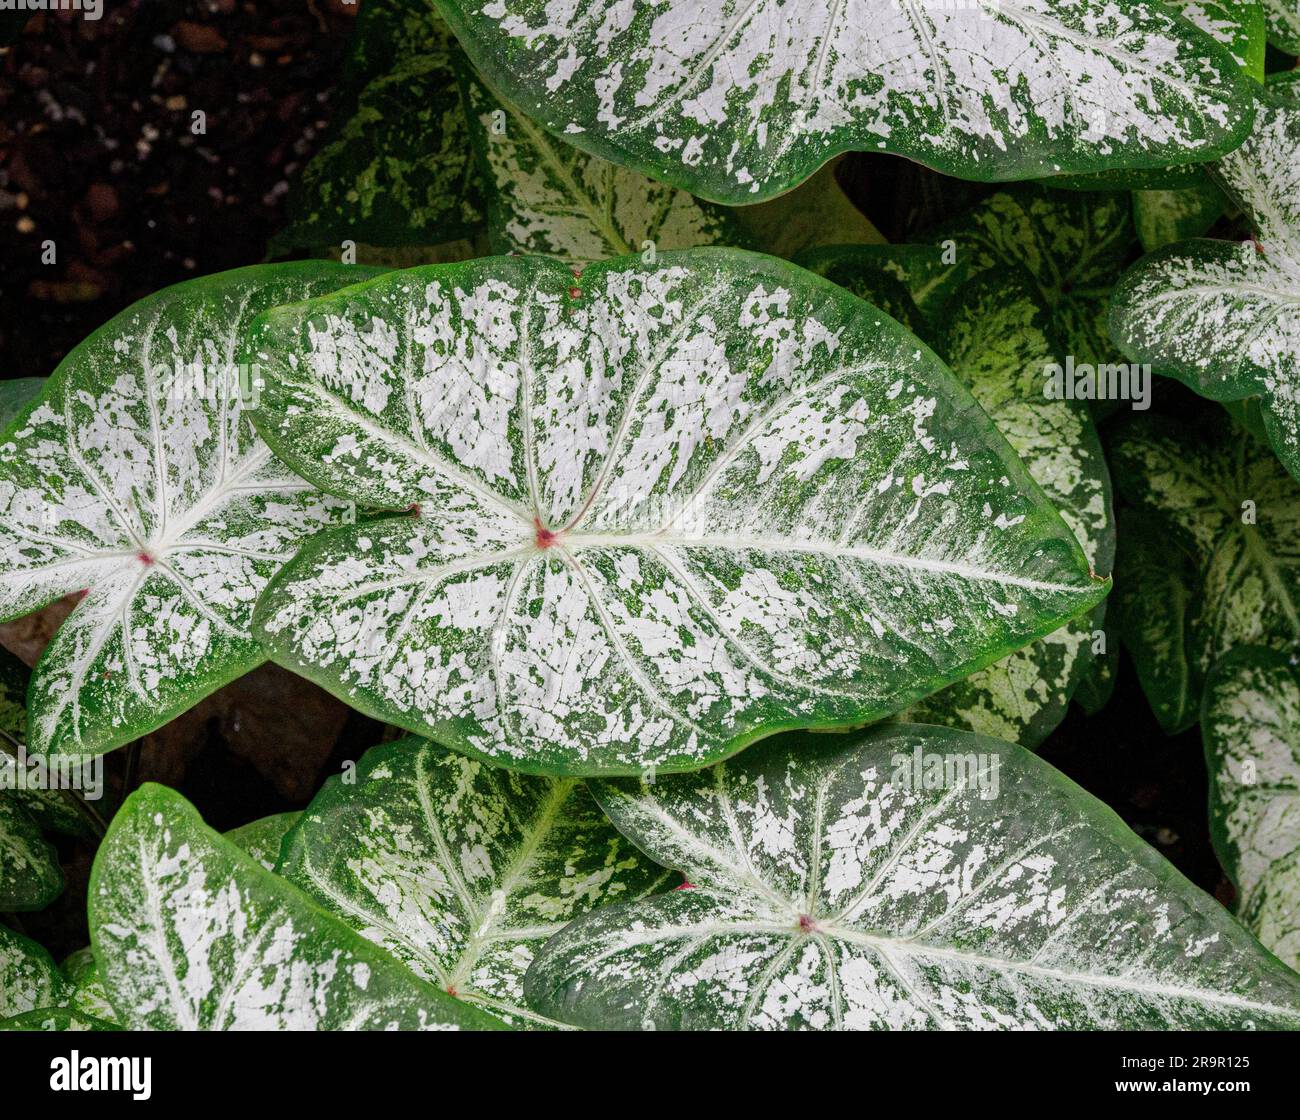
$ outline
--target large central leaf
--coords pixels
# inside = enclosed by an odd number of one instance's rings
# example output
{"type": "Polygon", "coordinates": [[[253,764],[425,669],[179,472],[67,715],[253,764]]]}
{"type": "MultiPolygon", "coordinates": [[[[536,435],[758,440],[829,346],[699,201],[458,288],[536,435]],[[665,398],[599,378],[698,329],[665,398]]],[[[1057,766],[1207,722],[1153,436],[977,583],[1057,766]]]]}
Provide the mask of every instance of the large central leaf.
{"type": "Polygon", "coordinates": [[[655,859],[683,869],[694,889],[602,909],[569,925],[544,948],[525,978],[525,993],[537,1009],[595,1029],[1239,1029],[1300,1026],[1300,979],[1264,950],[1217,903],[1186,881],[1107,809],[1043,762],[1017,747],[960,732],[922,727],[888,727],[864,736],[808,736],[810,743],[779,739],[704,773],[664,777],[652,785],[630,781],[592,783],[596,796],[618,828],[655,859]]]}
{"type": "Polygon", "coordinates": [[[526,771],[633,774],[646,767],[693,769],[782,727],[851,724],[878,717],[1007,653],[1093,604],[1104,594],[1075,539],[975,402],[931,352],[869,305],[785,262],[729,249],[661,254],[655,269],[624,258],[573,275],[555,261],[509,257],[398,273],[330,298],[271,311],[252,332],[249,351],[270,371],[257,423],[278,454],[328,491],[420,514],[328,533],[309,543],[258,603],[256,628],[275,656],[370,714],[526,771]]]}
{"type": "Polygon", "coordinates": [[[29,745],[34,751],[89,755],[112,749],[157,727],[266,658],[248,632],[254,602],[268,578],[309,533],[353,518],[351,504],[326,497],[277,462],[249,424],[247,409],[257,391],[256,372],[235,362],[240,332],[258,312],[278,303],[307,298],[374,275],[374,271],[315,261],[241,269],[176,285],[134,304],[79,344],[0,439],[0,619],[21,616],[71,592],[87,592],[38,661],[29,693],[29,745]]]}
{"type": "Polygon", "coordinates": [[[893,151],[959,177],[994,180],[1096,170],[1103,166],[1150,167],[1212,158],[1236,146],[1250,122],[1249,98],[1232,55],[1161,4],[1130,0],[1026,0],[938,5],[912,0],[710,0],[683,5],[651,0],[584,0],[561,4],[535,0],[438,0],[440,8],[484,76],[518,106],[579,147],[721,202],[757,201],[793,186],[836,152],[852,149],[893,151]]]}

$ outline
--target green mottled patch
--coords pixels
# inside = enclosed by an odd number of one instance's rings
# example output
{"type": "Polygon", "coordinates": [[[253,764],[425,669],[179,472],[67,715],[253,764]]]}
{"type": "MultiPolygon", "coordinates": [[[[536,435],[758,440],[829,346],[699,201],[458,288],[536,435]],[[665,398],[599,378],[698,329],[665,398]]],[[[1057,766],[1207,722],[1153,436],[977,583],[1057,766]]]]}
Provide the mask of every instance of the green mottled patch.
{"type": "Polygon", "coordinates": [[[35,942],[4,926],[0,926],[0,1021],[35,1009],[56,1006],[63,1002],[66,994],[66,985],[53,960],[45,949],[35,942]]]}
{"type": "Polygon", "coordinates": [[[545,946],[525,978],[525,993],[536,1008],[589,1028],[678,1030],[1057,1029],[1295,1029],[1300,1023],[1300,978],[1273,958],[1212,899],[1190,884],[1102,804],[1020,747],[948,729],[893,725],[862,735],[781,737],[706,771],[645,782],[593,782],[594,794],[617,827],[653,858],[683,870],[693,888],[597,911],[572,923],[545,946]]]}
{"type": "Polygon", "coordinates": [[[564,1025],[533,1013],[523,1002],[523,976],[540,946],[570,920],[603,905],[638,899],[678,884],[681,877],[650,862],[611,826],[580,781],[522,776],[449,751],[426,740],[411,738],[372,748],[361,761],[354,785],[332,777],[288,836],[279,872],[315,897],[327,909],[431,983],[509,1023],[542,1029],[564,1025]]]}
{"type": "Polygon", "coordinates": [[[281,843],[284,837],[300,817],[300,812],[286,812],[267,816],[226,832],[224,837],[269,870],[274,870],[280,856],[281,843]]]}
{"type": "Polygon", "coordinates": [[[625,257],[573,272],[549,258],[517,257],[416,269],[264,316],[247,352],[270,371],[257,424],[280,456],[327,491],[414,514],[324,535],[307,545],[258,604],[258,632],[273,656],[368,713],[472,754],[527,772],[574,775],[693,769],[789,726],[843,726],[877,718],[984,666],[1095,605],[1106,592],[1069,529],[959,381],[909,333],[865,302],[783,261],[732,249],[660,253],[654,268],[625,257]]]}

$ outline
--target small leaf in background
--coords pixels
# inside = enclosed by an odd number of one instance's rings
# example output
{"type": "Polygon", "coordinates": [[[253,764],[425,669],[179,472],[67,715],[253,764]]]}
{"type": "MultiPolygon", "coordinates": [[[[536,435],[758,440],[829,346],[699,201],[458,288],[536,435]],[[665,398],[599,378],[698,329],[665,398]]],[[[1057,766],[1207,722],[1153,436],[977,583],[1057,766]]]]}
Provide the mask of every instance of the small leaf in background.
{"type": "Polygon", "coordinates": [[[131,1029],[212,1030],[342,1030],[491,1028],[498,1023],[422,981],[202,823],[198,813],[178,793],[148,783],[130,796],[115,818],[96,858],[89,889],[90,930],[102,981],[123,1025],[131,1029]]]}
{"type": "Polygon", "coordinates": [[[523,975],[541,944],[574,918],[606,904],[637,899],[678,885],[682,877],[650,862],[612,827],[580,781],[521,776],[453,753],[426,740],[410,738],[372,748],[362,759],[352,785],[332,777],[287,839],[279,871],[353,928],[388,951],[419,976],[508,1023],[540,1028],[564,1025],[536,1015],[523,1004],[523,975]]]}
{"type": "Polygon", "coordinates": [[[1236,909],[1244,924],[1285,963],[1300,970],[1300,684],[1293,661],[1283,653],[1258,647],[1239,647],[1215,664],[1205,684],[1202,730],[1210,781],[1212,839],[1221,862],[1238,889],[1236,909]]]}
{"type": "Polygon", "coordinates": [[[1202,183],[1177,190],[1141,190],[1133,192],[1133,216],[1138,237],[1144,250],[1150,252],[1172,243],[1205,234],[1223,213],[1226,202],[1223,192],[1207,176],[1202,183]]]}
{"type": "Polygon", "coordinates": [[[948,729],[890,726],[864,735],[780,737],[701,774],[662,777],[652,785],[630,781],[593,782],[593,792],[617,827],[652,857],[683,870],[694,889],[603,909],[571,924],[546,945],[526,976],[525,993],[538,1010],[592,1029],[1296,1029],[1300,1024],[1300,978],[1273,958],[1211,898],[1190,884],[1104,806],[1045,763],[1018,747],[948,729]]]}
{"type": "Polygon", "coordinates": [[[1117,488],[1130,507],[1121,518],[1116,574],[1116,615],[1147,698],[1165,730],[1172,734],[1197,722],[1202,682],[1214,661],[1236,645],[1255,644],[1292,649],[1300,639],[1300,550],[1300,486],[1267,450],[1216,411],[1194,427],[1157,416],[1132,417],[1119,424],[1109,442],[1110,464],[1117,488]]]}
{"type": "Polygon", "coordinates": [[[740,228],[726,208],[697,200],[684,191],[576,149],[496,98],[465,62],[459,68],[473,143],[488,196],[489,235],[493,252],[545,253],[579,264],[621,255],[715,244],[741,244],[740,228]]]}
{"type": "MultiPolygon", "coordinates": [[[[1078,539],[1094,571],[1108,575],[1114,558],[1115,536],[1109,476],[1102,447],[1085,402],[1050,396],[1049,368],[1064,358],[1050,331],[1050,316],[1026,273],[1006,270],[982,274],[959,291],[947,309],[947,329],[937,348],[1014,449],[1078,539]]],[[[1103,627],[1105,602],[1058,630],[925,699],[901,715],[902,720],[966,729],[1034,748],[1065,718],[1070,699],[1092,660],[1093,631],[1103,627]]]]}
{"type": "Polygon", "coordinates": [[[252,607],[266,581],[306,535],[353,518],[351,504],[320,494],[276,461],[248,423],[247,408],[258,392],[256,371],[235,363],[241,332],[259,311],[374,276],[376,272],[316,261],[242,269],[182,283],[140,301],[97,330],[67,355],[29,412],[0,436],[0,617],[14,619],[70,592],[87,592],[38,661],[30,690],[28,745],[33,752],[85,756],[102,753],[157,728],[233,678],[261,663],[266,655],[247,633],[252,607]]]}
{"type": "Polygon", "coordinates": [[[660,254],[653,269],[625,257],[573,273],[548,258],[510,257],[400,272],[329,299],[270,312],[249,339],[249,358],[271,370],[256,423],[280,456],[331,493],[418,513],[331,533],[308,544],[259,602],[257,631],[274,657],[374,717],[529,773],[580,774],[695,769],[779,728],[855,724],[887,714],[1053,630],[1105,596],[1077,541],[964,387],[912,336],[859,299],[782,261],[733,249],[660,254]]]}
{"type": "Polygon", "coordinates": [[[0,1022],[0,1031],[51,1032],[116,1031],[122,1029],[111,1022],[98,1019],[80,1010],[61,1008],[44,1008],[31,1011],[0,1022]]]}
{"type": "Polygon", "coordinates": [[[272,256],[298,249],[338,248],[344,240],[384,247],[434,245],[473,236],[484,224],[481,190],[454,64],[460,50],[428,0],[367,0],[358,15],[352,56],[344,77],[332,135],[294,182],[288,200],[289,225],[272,239],[272,256]]]}
{"type": "Polygon", "coordinates": [[[1300,4],[1295,0],[1263,0],[1263,5],[1269,42],[1281,50],[1292,55],[1300,54],[1300,4]]]}
{"type": "Polygon", "coordinates": [[[71,953],[62,963],[61,971],[67,982],[69,990],[65,998],[71,1008],[101,1021],[116,1023],[117,1015],[110,1002],[99,973],[99,969],[92,948],[88,946],[71,953]]]}
{"type": "Polygon", "coordinates": [[[302,815],[298,812],[285,812],[267,816],[226,832],[225,838],[268,870],[274,870],[280,858],[281,844],[286,834],[302,815]]]}
{"type": "Polygon", "coordinates": [[[1121,167],[1152,167],[1214,157],[1236,146],[1249,123],[1249,97],[1231,54],[1159,3],[1045,0],[1030,7],[946,8],[937,16],[881,0],[864,2],[707,0],[684,7],[639,0],[589,0],[581,4],[488,5],[480,0],[439,0],[440,8],[479,70],[493,87],[553,132],[592,152],[722,203],[757,202],[798,184],[835,153],[852,149],[895,152],[956,177],[994,180],[1121,167]]]}
{"type": "Polygon", "coordinates": [[[7,428],[10,424],[41,392],[47,379],[40,377],[31,377],[0,381],[0,430],[7,428]]]}
{"type": "Polygon", "coordinates": [[[0,1021],[35,1009],[56,1006],[65,999],[66,985],[55,963],[46,950],[35,942],[0,924],[0,1021]]]}
{"type": "Polygon", "coordinates": [[[1109,327],[1116,341],[1130,357],[1178,379],[1209,399],[1228,401],[1259,395],[1268,441],[1291,473],[1300,478],[1300,165],[1295,158],[1300,141],[1300,102],[1295,99],[1295,87],[1270,85],[1262,98],[1253,133],[1242,148],[1215,164],[1213,171],[1229,195],[1250,219],[1256,234],[1252,242],[1197,240],[1176,243],[1143,258],[1124,275],[1114,291],[1109,327]]]}

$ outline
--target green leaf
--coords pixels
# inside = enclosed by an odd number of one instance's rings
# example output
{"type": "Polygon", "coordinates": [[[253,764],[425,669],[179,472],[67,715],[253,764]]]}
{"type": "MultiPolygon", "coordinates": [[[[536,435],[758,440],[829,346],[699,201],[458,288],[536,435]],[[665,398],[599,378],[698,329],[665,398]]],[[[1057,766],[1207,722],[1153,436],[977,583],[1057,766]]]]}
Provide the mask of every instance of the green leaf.
{"type": "Polygon", "coordinates": [[[783,737],[700,774],[664,777],[652,785],[624,780],[593,783],[593,792],[616,826],[652,857],[683,870],[694,889],[602,909],[571,924],[544,947],[524,980],[526,995],[539,1010],[590,1028],[633,1029],[1295,1029],[1300,1022],[1300,979],[1261,948],[1217,903],[1189,883],[1108,809],[1044,762],[1013,745],[948,729],[891,726],[862,735],[783,737]]]}
{"type": "Polygon", "coordinates": [[[6,1019],[37,1008],[55,1006],[64,1001],[66,986],[53,960],[45,949],[34,941],[0,925],[0,1019],[6,1019]]]}
{"type": "Polygon", "coordinates": [[[176,285],[131,306],[73,349],[50,379],[38,401],[0,443],[0,618],[15,618],[78,589],[88,592],[54,637],[35,668],[29,694],[29,747],[33,752],[86,756],[102,753],[155,729],[266,658],[247,630],[254,601],[269,577],[308,534],[353,518],[351,504],[323,496],[274,460],[249,423],[245,399],[258,391],[251,369],[242,379],[234,361],[241,332],[254,315],[270,306],[317,295],[376,272],[315,261],[241,269],[176,285]]]}
{"type": "Polygon", "coordinates": [[[0,431],[8,427],[15,418],[40,394],[46,379],[39,377],[32,377],[0,381],[0,431]]]}
{"type": "Polygon", "coordinates": [[[718,243],[739,244],[739,229],[727,209],[694,199],[690,194],[589,154],[549,134],[518,111],[494,97],[468,65],[459,67],[472,138],[483,180],[488,184],[489,235],[494,253],[545,253],[579,264],[645,250],[681,249],[718,243]]]}
{"type": "Polygon", "coordinates": [[[315,897],[326,908],[430,982],[509,1023],[553,1028],[564,1025],[538,1016],[523,1005],[523,975],[539,947],[573,918],[608,903],[637,899],[680,883],[680,876],[652,864],[614,830],[580,781],[523,776],[482,764],[421,739],[411,738],[375,747],[363,757],[353,785],[333,776],[313,801],[287,839],[279,872],[315,897]]]}
{"type": "Polygon", "coordinates": [[[20,911],[40,909],[54,900],[62,891],[64,882],[56,851],[41,835],[39,828],[16,797],[9,790],[0,790],[0,911],[20,911]]]}
{"type": "Polygon", "coordinates": [[[224,837],[269,870],[274,870],[279,860],[282,841],[287,833],[302,815],[298,812],[285,812],[264,817],[226,832],[224,837]]]}
{"type": "Polygon", "coordinates": [[[1116,606],[1125,645],[1129,648],[1151,707],[1168,733],[1193,725],[1199,712],[1201,685],[1213,662],[1236,645],[1253,644],[1292,649],[1300,638],[1300,557],[1294,544],[1300,537],[1300,486],[1265,448],[1235,428],[1224,414],[1215,412],[1198,427],[1185,427],[1162,417],[1133,418],[1118,427],[1110,444],[1110,464],[1118,489],[1132,508],[1122,521],[1116,571],[1116,606]]]}
{"type": "Polygon", "coordinates": [[[410,270],[328,299],[268,313],[250,338],[249,353],[272,370],[256,423],[280,456],[328,491],[421,514],[330,533],[311,541],[262,596],[255,626],[272,655],[374,717],[522,771],[570,775],[698,768],[783,727],[852,725],[884,715],[1052,630],[1105,595],[1072,535],[974,401],[928,349],[869,305],[785,262],[733,249],[660,254],[655,269],[629,257],[591,266],[577,279],[559,262],[524,256],[410,270]]]}
{"type": "Polygon", "coordinates": [[[1245,925],[1290,967],[1300,969],[1300,680],[1288,655],[1258,647],[1238,647],[1215,665],[1206,681],[1202,725],[1207,767],[1210,774],[1211,834],[1220,862],[1238,889],[1236,909],[1245,925]]]}
{"type": "Polygon", "coordinates": [[[1134,224],[1143,250],[1152,251],[1180,240],[1203,235],[1223,213],[1226,204],[1223,193],[1210,179],[1206,178],[1198,184],[1177,190],[1135,191],[1133,195],[1134,224]]]}
{"type": "Polygon", "coordinates": [[[481,190],[454,66],[460,50],[428,0],[367,0],[358,17],[355,42],[331,136],[294,183],[289,198],[290,225],[271,241],[272,255],[302,248],[338,247],[345,240],[376,246],[432,245],[472,236],[484,223],[481,190]]]}
{"type": "MultiPolygon", "coordinates": [[[[1106,631],[1105,624],[1109,609],[1104,602],[1094,612],[1093,629],[1102,631],[1107,637],[1104,652],[1094,654],[1076,686],[1073,698],[1087,715],[1095,715],[1109,703],[1113,695],[1118,673],[1120,644],[1115,635],[1106,631]]],[[[1109,598],[1114,599],[1115,591],[1109,598]]]]}
{"type": "Polygon", "coordinates": [[[845,5],[836,0],[707,0],[684,7],[633,0],[589,0],[581,5],[440,0],[438,5],[486,81],[525,112],[578,147],[719,202],[756,202],[796,185],[834,154],[852,149],[894,152],[964,179],[1001,180],[1111,167],[1146,167],[1213,158],[1237,145],[1249,124],[1249,101],[1232,55],[1160,4],[1126,0],[1051,0],[1029,7],[1002,4],[940,12],[879,2],[845,5]]]}
{"type": "MultiPolygon", "coordinates": [[[[1109,477],[1102,448],[1085,403],[1048,396],[1047,367],[1061,361],[1061,351],[1050,333],[1050,318],[1026,273],[1006,272],[984,273],[960,291],[949,310],[947,333],[938,348],[1006,438],[1077,538],[1094,571],[1109,573],[1114,558],[1115,536],[1109,477]]],[[[914,705],[900,718],[973,731],[1036,748],[1064,718],[1072,695],[1090,663],[1094,612],[1086,612],[1058,630],[914,705]]]]}
{"type": "Polygon", "coordinates": [[[116,1031],[122,1029],[111,1022],[98,1019],[93,1016],[78,1010],[65,1008],[42,1008],[0,1021],[0,1031],[47,1032],[116,1031]]]}
{"type": "Polygon", "coordinates": [[[117,1023],[117,1014],[111,1004],[99,973],[99,968],[92,948],[87,946],[69,955],[62,963],[61,970],[71,990],[67,1000],[72,1009],[108,1023],[117,1023]]]}
{"type": "Polygon", "coordinates": [[[1124,275],[1114,293],[1109,327],[1117,343],[1132,357],[1182,381],[1205,397],[1224,402],[1259,395],[1269,442],[1290,472],[1300,478],[1300,166],[1295,157],[1300,144],[1300,107],[1270,94],[1261,101],[1254,132],[1241,149],[1217,163],[1214,172],[1229,195],[1251,220],[1257,240],[1241,243],[1207,240],[1183,241],[1146,256],[1124,275]]]}
{"type": "MultiPolygon", "coordinates": [[[[1066,354],[1074,356],[1076,364],[1096,365],[1121,361],[1123,356],[1107,334],[1108,297],[1117,277],[1136,245],[1128,193],[1079,194],[1055,191],[1031,184],[996,193],[975,207],[963,218],[917,239],[940,249],[949,241],[970,277],[988,269],[1000,275],[1009,267],[1023,268],[1030,274],[1051,313],[1051,329],[1066,354]]],[[[1095,401],[1100,413],[1114,402],[1095,401]]]]}
{"type": "Polygon", "coordinates": [[[1280,50],[1292,55],[1300,55],[1300,5],[1294,0],[1263,0],[1264,13],[1267,27],[1268,40],[1280,50]]]}
{"type": "Polygon", "coordinates": [[[420,980],[312,902],[307,896],[207,827],[191,805],[174,792],[148,782],[129,797],[113,821],[93,864],[88,893],[91,936],[102,980],[124,1026],[133,1029],[238,1029],[287,1030],[491,1028],[500,1024],[420,980]]]}

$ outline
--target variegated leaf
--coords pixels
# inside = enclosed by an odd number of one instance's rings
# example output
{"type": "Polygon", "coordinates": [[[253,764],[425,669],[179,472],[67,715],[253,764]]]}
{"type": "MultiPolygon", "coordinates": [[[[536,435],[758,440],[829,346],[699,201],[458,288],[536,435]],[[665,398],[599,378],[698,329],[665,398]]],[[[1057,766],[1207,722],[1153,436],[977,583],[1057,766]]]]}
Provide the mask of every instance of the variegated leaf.
{"type": "Polygon", "coordinates": [[[603,905],[640,898],[679,884],[681,877],[650,862],[609,824],[581,781],[522,776],[454,753],[426,740],[411,738],[372,748],[361,761],[353,785],[332,777],[288,836],[278,871],[339,917],[431,983],[509,1023],[542,1028],[564,1025],[531,1012],[522,1001],[523,975],[539,947],[570,920],[603,905]]]}
{"type": "Polygon", "coordinates": [[[117,1014],[108,998],[107,992],[100,977],[98,965],[92,948],[87,946],[69,955],[61,964],[61,971],[68,984],[66,999],[70,1008],[101,1021],[116,1023],[117,1014]]]}
{"type": "MultiPolygon", "coordinates": [[[[1027,274],[1007,272],[979,276],[958,293],[948,315],[948,330],[938,349],[1001,431],[1077,537],[1094,571],[1109,574],[1114,555],[1115,539],[1109,477],[1100,441],[1084,403],[1052,396],[1047,367],[1063,360],[1056,341],[1051,337],[1048,312],[1038,299],[1027,274]]],[[[1047,636],[921,701],[901,717],[906,720],[957,727],[1036,748],[1065,716],[1072,695],[1092,659],[1093,632],[1104,602],[1047,636]]]]}
{"type": "Polygon", "coordinates": [[[594,265],[577,280],[559,262],[525,256],[409,270],[323,300],[269,313],[250,337],[250,353],[271,370],[256,423],[280,456],[328,491],[419,514],[318,536],[273,582],[258,605],[256,630],[274,656],[371,715],[526,772],[577,774],[696,769],[782,727],[851,725],[884,715],[1052,630],[1105,595],[1072,535],[974,401],[927,349],[869,305],[787,263],[733,249],[660,254],[655,268],[627,258],[594,265]]]}
{"type": "Polygon", "coordinates": [[[1292,55],[1300,54],[1300,4],[1295,0],[1263,0],[1263,4],[1269,41],[1280,50],[1292,55]]]}
{"type": "Polygon", "coordinates": [[[266,657],[247,631],[255,599],[271,574],[313,531],[353,519],[351,504],[322,495],[275,460],[247,420],[247,405],[257,390],[255,372],[235,364],[240,334],[255,314],[275,304],[306,298],[376,274],[372,271],[314,261],[242,269],[173,286],[128,308],[76,347],[60,365],[40,396],[0,439],[0,619],[22,615],[70,592],[87,592],[35,666],[29,699],[29,748],[34,752],[89,756],[114,748],[161,725],[266,657]]]}
{"type": "Polygon", "coordinates": [[[49,953],[41,945],[0,924],[0,1020],[16,1016],[35,1009],[61,1005],[66,995],[66,985],[49,953]]]}
{"type": "Polygon", "coordinates": [[[1206,681],[1202,725],[1211,796],[1211,835],[1220,861],[1239,891],[1235,907],[1243,922],[1284,962],[1300,971],[1300,685],[1293,657],[1259,647],[1240,647],[1216,664],[1206,681]]]}
{"type": "Polygon", "coordinates": [[[501,1024],[423,982],[311,901],[306,895],[208,828],[182,796],[148,783],[132,794],[114,819],[93,866],[88,892],[91,936],[102,981],[123,1025],[133,1029],[208,1030],[369,1030],[490,1029],[501,1024]]]}
{"type": "Polygon", "coordinates": [[[725,208],[693,198],[689,193],[587,153],[554,136],[491,93],[467,63],[459,68],[472,139],[488,194],[489,233],[493,251],[549,254],[581,265],[598,259],[650,250],[680,249],[719,243],[740,244],[740,229],[725,208]]]}
{"type": "Polygon", "coordinates": [[[1160,4],[1131,0],[1029,0],[940,7],[887,0],[708,0],[683,6],[640,0],[585,0],[569,3],[438,0],[440,8],[478,68],[495,88],[535,119],[582,148],[716,201],[738,203],[770,197],[798,183],[834,154],[851,149],[891,151],[964,178],[1011,179],[1113,166],[1147,167],[1212,158],[1237,144],[1249,123],[1249,100],[1231,54],[1160,4]]]}
{"type": "Polygon", "coordinates": [[[113,1023],[98,1019],[91,1015],[74,1009],[60,1008],[42,1008],[0,1021],[0,1031],[51,1032],[117,1031],[121,1029],[113,1023]]]}
{"type": "Polygon", "coordinates": [[[384,247],[436,244],[473,236],[484,224],[482,194],[454,64],[461,51],[428,0],[366,0],[358,17],[356,35],[335,112],[336,125],[324,145],[302,171],[289,196],[290,224],[272,240],[272,253],[340,246],[344,240],[384,247]]]}
{"type": "Polygon", "coordinates": [[[1209,399],[1231,401],[1259,394],[1269,442],[1292,475],[1300,476],[1300,161],[1300,104],[1271,94],[1262,100],[1252,135],[1243,147],[1214,165],[1216,177],[1253,223],[1256,239],[1242,243],[1208,240],[1183,241],[1146,256],[1126,273],[1114,291],[1110,325],[1114,338],[1131,357],[1179,379],[1209,399]]]}
{"type": "Polygon", "coordinates": [[[1202,236],[1223,213],[1226,201],[1222,191],[1208,177],[1196,185],[1174,190],[1141,190],[1133,192],[1133,210],[1136,232],[1144,250],[1149,252],[1184,239],[1202,236]]]}
{"type": "Polygon", "coordinates": [[[226,832],[224,837],[268,870],[274,870],[280,856],[281,844],[286,834],[300,818],[300,812],[285,812],[264,817],[226,832]]]}
{"type": "Polygon", "coordinates": [[[599,910],[569,925],[544,947],[524,980],[526,995],[537,1009],[594,1029],[1296,1029],[1300,1024],[1300,979],[1258,945],[1216,902],[1189,883],[1105,807],[1048,765],[1016,746],[948,729],[903,726],[858,735],[781,737],[700,774],[662,777],[653,785],[626,780],[593,782],[593,792],[617,827],[654,858],[683,870],[694,889],[599,910]]]}
{"type": "Polygon", "coordinates": [[[1290,651],[1300,643],[1300,486],[1265,448],[1235,427],[1217,410],[1196,427],[1181,426],[1160,416],[1132,418],[1117,430],[1110,446],[1110,463],[1117,487],[1131,508],[1122,522],[1116,573],[1116,609],[1124,639],[1153,710],[1168,733],[1184,730],[1198,719],[1202,683],[1211,665],[1232,647],[1255,643],[1290,651]]]}

